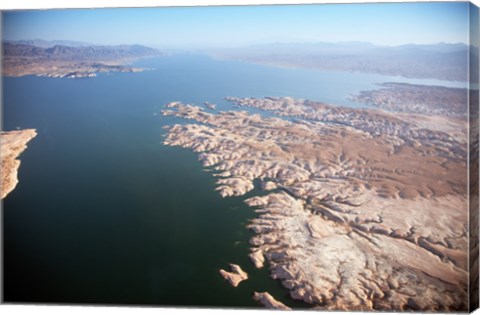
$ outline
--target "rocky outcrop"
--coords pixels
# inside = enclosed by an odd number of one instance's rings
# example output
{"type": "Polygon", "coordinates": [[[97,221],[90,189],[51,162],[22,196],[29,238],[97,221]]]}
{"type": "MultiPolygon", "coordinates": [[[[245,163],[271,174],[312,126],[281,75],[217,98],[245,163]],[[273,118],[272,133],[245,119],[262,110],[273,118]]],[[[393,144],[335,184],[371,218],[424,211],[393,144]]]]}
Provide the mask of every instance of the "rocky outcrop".
{"type": "Polygon", "coordinates": [[[222,269],[221,268],[220,273],[224,279],[225,279],[234,287],[238,287],[239,283],[247,279],[248,279],[248,274],[242,270],[240,266],[235,264],[230,264],[230,268],[231,272],[228,272],[222,269]]]}
{"type": "MultiPolygon", "coordinates": [[[[260,249],[252,251],[249,255],[250,260],[251,259],[254,264],[256,268],[262,268],[264,265],[265,260],[264,255],[261,249],[260,249]]],[[[252,226],[252,228],[257,228],[257,226],[252,226]]],[[[261,230],[256,230],[259,231],[261,230]]]]}
{"type": "Polygon", "coordinates": [[[254,300],[260,303],[266,307],[266,308],[280,310],[291,310],[291,308],[273,298],[268,292],[254,292],[254,297],[253,295],[254,300]]]}
{"type": "Polygon", "coordinates": [[[212,110],[215,110],[217,106],[216,104],[211,103],[207,101],[205,102],[204,103],[205,107],[212,110]]]}
{"type": "Polygon", "coordinates": [[[289,289],[292,297],[310,303],[315,308],[338,310],[396,310],[465,311],[467,306],[467,220],[467,135],[465,122],[444,116],[409,115],[375,110],[345,108],[304,100],[274,97],[262,99],[229,99],[239,105],[267,110],[286,118],[268,117],[237,110],[212,114],[198,107],[177,102],[168,104],[162,114],[188,119],[192,123],[170,126],[164,144],[185,147],[197,152],[200,160],[217,177],[218,189],[223,196],[242,196],[258,183],[263,196],[250,196],[245,202],[259,214],[248,226],[255,234],[250,240],[251,248],[250,259],[260,269],[267,261],[272,276],[289,289]]]}
{"type": "Polygon", "coordinates": [[[34,129],[24,129],[26,130],[21,130],[6,132],[1,131],[0,142],[1,168],[1,183],[0,198],[3,199],[15,188],[18,182],[17,174],[20,164],[20,160],[17,159],[20,154],[27,148],[27,143],[37,135],[36,130],[34,129]]]}

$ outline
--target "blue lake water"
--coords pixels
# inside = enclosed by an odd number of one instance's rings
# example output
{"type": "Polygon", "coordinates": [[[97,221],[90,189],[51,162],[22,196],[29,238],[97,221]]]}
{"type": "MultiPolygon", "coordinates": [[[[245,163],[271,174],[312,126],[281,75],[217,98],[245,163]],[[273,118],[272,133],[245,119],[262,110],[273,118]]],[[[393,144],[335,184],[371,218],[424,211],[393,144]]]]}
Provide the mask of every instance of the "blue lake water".
{"type": "Polygon", "coordinates": [[[305,305],[289,298],[287,290],[269,276],[268,268],[256,270],[247,257],[250,232],[244,227],[256,214],[242,202],[246,197],[222,199],[215,190],[214,176],[203,170],[194,153],[186,149],[162,146],[163,126],[183,121],[157,114],[167,102],[178,101],[201,104],[205,101],[219,104],[219,109],[229,109],[232,105],[224,101],[225,96],[247,97],[290,96],[349,106],[362,106],[346,99],[349,95],[365,89],[375,88],[376,83],[391,81],[464,87],[462,83],[431,80],[413,80],[387,76],[268,67],[240,62],[213,60],[205,56],[177,55],[142,60],[135,64],[155,69],[139,73],[110,73],[87,79],[56,79],[35,77],[3,78],[3,129],[8,130],[19,128],[36,128],[38,133],[22,155],[18,186],[3,202],[4,285],[5,302],[132,304],[203,306],[258,307],[252,298],[253,291],[267,291],[290,306],[301,307],[305,305]],[[221,268],[227,268],[230,262],[240,264],[251,278],[232,289],[217,272],[221,268]]]}

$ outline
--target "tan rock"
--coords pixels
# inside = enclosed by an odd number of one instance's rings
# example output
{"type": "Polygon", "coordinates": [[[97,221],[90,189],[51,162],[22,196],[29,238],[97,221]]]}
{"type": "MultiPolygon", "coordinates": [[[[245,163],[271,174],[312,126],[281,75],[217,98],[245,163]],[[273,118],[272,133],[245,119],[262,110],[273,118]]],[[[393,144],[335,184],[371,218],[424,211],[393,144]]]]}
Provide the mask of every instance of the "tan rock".
{"type": "Polygon", "coordinates": [[[20,160],[17,159],[20,154],[27,148],[27,143],[38,134],[35,129],[24,129],[26,130],[21,130],[6,132],[1,131],[0,142],[1,170],[1,184],[0,199],[4,198],[14,189],[18,182],[17,174],[20,164],[20,160]]]}
{"type": "Polygon", "coordinates": [[[291,308],[273,298],[268,292],[264,292],[258,293],[260,292],[254,292],[254,294],[253,298],[258,302],[270,309],[285,310],[291,310],[291,308]]]}
{"type": "Polygon", "coordinates": [[[247,279],[248,279],[248,274],[242,270],[240,266],[235,264],[230,264],[230,268],[231,272],[228,272],[222,269],[221,268],[220,273],[224,279],[225,279],[234,287],[238,287],[239,283],[247,279]]]}
{"type": "Polygon", "coordinates": [[[262,182],[262,189],[268,191],[273,190],[278,188],[277,184],[271,181],[266,181],[268,182],[262,182]]]}
{"type": "Polygon", "coordinates": [[[264,265],[265,259],[262,250],[257,250],[249,254],[249,258],[251,259],[254,264],[256,268],[262,268],[264,265]]]}
{"type": "Polygon", "coordinates": [[[252,197],[244,201],[259,214],[248,226],[255,234],[250,240],[252,247],[249,257],[258,268],[263,265],[262,258],[268,260],[272,276],[290,290],[291,296],[323,309],[342,310],[402,310],[417,308],[426,311],[465,311],[467,306],[468,258],[467,160],[467,143],[466,122],[456,118],[398,114],[372,109],[355,109],[290,98],[241,99],[229,98],[238,105],[271,111],[290,120],[253,115],[240,111],[207,113],[197,106],[178,104],[164,114],[191,119],[194,123],[169,127],[164,144],[192,148],[217,177],[218,191],[224,196],[241,196],[252,190],[254,181],[273,182],[281,189],[266,190],[265,195],[252,197]]]}

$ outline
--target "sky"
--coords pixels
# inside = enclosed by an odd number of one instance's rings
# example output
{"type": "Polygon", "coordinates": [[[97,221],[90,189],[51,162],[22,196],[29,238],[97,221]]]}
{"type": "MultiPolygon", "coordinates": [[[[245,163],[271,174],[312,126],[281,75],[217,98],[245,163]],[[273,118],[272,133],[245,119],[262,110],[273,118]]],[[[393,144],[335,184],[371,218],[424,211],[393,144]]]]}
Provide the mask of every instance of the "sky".
{"type": "Polygon", "coordinates": [[[469,4],[465,2],[432,2],[428,3],[388,3],[342,4],[239,6],[147,8],[83,9],[32,10],[3,11],[3,39],[10,40],[33,39],[56,40],[73,40],[106,45],[135,43],[160,48],[186,48],[198,46],[232,47],[275,42],[333,42],[358,41],[391,46],[407,44],[468,43],[468,12],[469,4]]]}

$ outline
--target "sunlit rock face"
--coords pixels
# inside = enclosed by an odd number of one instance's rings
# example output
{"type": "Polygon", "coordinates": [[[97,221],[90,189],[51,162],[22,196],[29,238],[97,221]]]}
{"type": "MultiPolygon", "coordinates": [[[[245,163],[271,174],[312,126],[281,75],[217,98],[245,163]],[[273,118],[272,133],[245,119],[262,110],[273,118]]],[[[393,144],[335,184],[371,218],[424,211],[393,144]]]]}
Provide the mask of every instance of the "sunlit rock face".
{"type": "Polygon", "coordinates": [[[15,188],[18,183],[18,179],[17,176],[20,165],[20,161],[18,157],[27,147],[28,142],[37,135],[36,130],[34,129],[26,129],[24,130],[18,130],[6,132],[1,131],[0,138],[1,173],[1,182],[0,199],[4,198],[15,188]]]}
{"type": "Polygon", "coordinates": [[[434,310],[465,311],[467,307],[467,216],[467,122],[457,117],[424,115],[416,113],[394,113],[371,109],[355,109],[290,98],[227,98],[239,106],[253,107],[273,112],[278,117],[267,117],[242,111],[210,113],[199,107],[176,102],[168,104],[162,114],[190,119],[190,124],[170,126],[164,144],[189,148],[196,152],[204,166],[213,170],[218,179],[217,189],[222,196],[241,196],[253,190],[258,181],[263,196],[250,197],[245,202],[259,214],[248,226],[255,234],[250,241],[252,248],[249,257],[257,268],[267,265],[273,278],[280,280],[294,298],[302,300],[319,309],[364,310],[434,310]]]}
{"type": "Polygon", "coordinates": [[[248,274],[244,271],[243,271],[239,265],[234,264],[230,264],[230,272],[226,271],[227,270],[220,269],[220,273],[222,277],[230,283],[233,287],[237,287],[240,283],[241,282],[248,279],[248,274]]]}
{"type": "Polygon", "coordinates": [[[267,308],[271,309],[284,310],[290,310],[292,309],[288,307],[282,303],[276,300],[267,292],[254,292],[254,296],[253,296],[255,300],[263,305],[267,308]]]}

